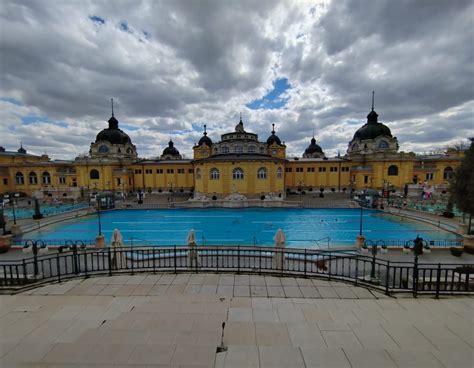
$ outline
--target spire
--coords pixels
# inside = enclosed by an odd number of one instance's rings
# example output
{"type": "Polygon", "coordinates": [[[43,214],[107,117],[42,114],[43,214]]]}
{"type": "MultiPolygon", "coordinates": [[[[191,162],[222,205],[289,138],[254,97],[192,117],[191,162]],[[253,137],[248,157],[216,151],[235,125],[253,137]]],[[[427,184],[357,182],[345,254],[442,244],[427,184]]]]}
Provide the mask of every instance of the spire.
{"type": "Polygon", "coordinates": [[[272,134],[275,134],[275,125],[276,124],[272,123],[272,134]]]}
{"type": "Polygon", "coordinates": [[[378,115],[374,110],[374,97],[375,93],[376,92],[372,91],[372,103],[371,112],[368,114],[367,118],[368,120],[366,121],[370,124],[374,124],[378,122],[378,115]]]}
{"type": "Polygon", "coordinates": [[[111,116],[114,117],[114,109],[113,102],[113,98],[111,98],[111,112],[112,112],[111,116]]]}
{"type": "Polygon", "coordinates": [[[313,126],[313,132],[312,137],[315,138],[315,130],[313,126]]]}
{"type": "Polygon", "coordinates": [[[242,115],[240,111],[239,115],[240,113],[240,121],[238,122],[242,123],[242,115]]]}
{"type": "Polygon", "coordinates": [[[204,131],[203,135],[206,136],[207,136],[207,132],[206,129],[207,125],[205,123],[204,126],[204,131]]]}

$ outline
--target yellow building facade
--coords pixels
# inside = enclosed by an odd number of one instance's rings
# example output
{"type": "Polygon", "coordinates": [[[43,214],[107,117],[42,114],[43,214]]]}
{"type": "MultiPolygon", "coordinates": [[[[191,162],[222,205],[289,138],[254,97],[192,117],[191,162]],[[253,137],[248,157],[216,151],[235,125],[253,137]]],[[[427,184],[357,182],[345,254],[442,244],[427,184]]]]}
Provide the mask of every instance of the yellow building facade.
{"type": "Polygon", "coordinates": [[[366,188],[381,188],[402,189],[406,184],[423,183],[445,189],[453,172],[459,165],[463,157],[463,151],[449,150],[443,155],[418,156],[413,153],[398,152],[398,142],[386,125],[378,122],[378,114],[372,109],[367,118],[367,123],[357,130],[348,145],[347,154],[328,159],[314,137],[301,157],[286,157],[286,147],[277,135],[274,128],[266,140],[260,141],[256,134],[245,130],[241,118],[234,131],[221,135],[219,142],[212,142],[205,128],[202,136],[193,149],[193,159],[184,159],[171,141],[158,159],[140,159],[128,135],[120,129],[117,119],[113,116],[108,120],[109,126],[98,133],[90,148],[89,154],[69,161],[52,160],[46,155],[31,155],[22,147],[16,151],[7,151],[0,146],[0,193],[20,193],[45,198],[77,199],[90,192],[109,191],[126,193],[139,191],[151,193],[192,192],[212,197],[222,198],[237,193],[254,199],[269,194],[283,198],[289,193],[300,190],[310,191],[323,189],[334,191],[358,190],[366,188]]]}

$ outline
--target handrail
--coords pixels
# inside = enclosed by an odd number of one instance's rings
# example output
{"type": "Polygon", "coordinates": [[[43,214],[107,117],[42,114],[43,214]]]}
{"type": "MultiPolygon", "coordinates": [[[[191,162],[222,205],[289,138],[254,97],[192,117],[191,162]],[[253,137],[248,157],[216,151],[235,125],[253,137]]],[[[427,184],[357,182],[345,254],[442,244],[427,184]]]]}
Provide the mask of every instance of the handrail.
{"type": "Polygon", "coordinates": [[[269,274],[302,277],[315,277],[352,283],[384,292],[389,295],[399,292],[418,294],[431,294],[437,296],[444,294],[472,294],[474,290],[474,264],[434,264],[430,263],[389,261],[371,256],[365,256],[353,251],[343,251],[245,246],[198,246],[191,248],[186,245],[168,247],[158,247],[148,246],[95,249],[73,247],[60,253],[48,253],[17,260],[0,261],[0,291],[18,291],[46,283],[65,280],[71,278],[141,272],[227,272],[269,274]]]}

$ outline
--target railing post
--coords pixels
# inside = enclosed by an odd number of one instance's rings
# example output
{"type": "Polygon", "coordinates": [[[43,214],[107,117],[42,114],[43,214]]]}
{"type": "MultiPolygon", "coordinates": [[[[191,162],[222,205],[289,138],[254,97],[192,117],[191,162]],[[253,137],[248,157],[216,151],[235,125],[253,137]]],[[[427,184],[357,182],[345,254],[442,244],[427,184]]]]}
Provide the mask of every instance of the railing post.
{"type": "Polygon", "coordinates": [[[152,261],[153,259],[153,274],[156,274],[156,264],[155,255],[156,257],[155,252],[155,247],[151,248],[153,249],[153,256],[152,261]]]}
{"type": "Polygon", "coordinates": [[[79,274],[78,260],[77,249],[77,244],[73,244],[72,246],[73,258],[73,271],[75,275],[79,274]]]}
{"type": "Polygon", "coordinates": [[[176,275],[177,271],[177,258],[176,249],[176,245],[174,245],[174,272],[176,275]]]}
{"type": "Polygon", "coordinates": [[[389,285],[390,267],[390,261],[387,261],[386,270],[386,277],[385,294],[388,295],[389,295],[389,285]]]}
{"type": "MultiPolygon", "coordinates": [[[[112,276],[112,266],[111,251],[110,247],[107,248],[108,252],[108,262],[109,276],[112,276]]],[[[115,258],[116,260],[116,257],[115,258]]]]}
{"type": "Polygon", "coordinates": [[[88,267],[87,254],[87,250],[84,250],[84,269],[85,277],[88,278],[88,267]]]}
{"type": "Polygon", "coordinates": [[[58,283],[62,282],[61,281],[61,277],[60,262],[59,253],[56,253],[56,261],[57,271],[58,283]]]}
{"type": "Polygon", "coordinates": [[[241,249],[239,244],[238,247],[238,253],[237,251],[238,255],[237,253],[238,263],[238,273],[240,273],[241,263],[241,249]]]}
{"type": "MultiPolygon", "coordinates": [[[[357,287],[358,283],[358,269],[359,259],[359,255],[357,255],[355,259],[356,264],[355,267],[355,284],[357,287]]],[[[351,260],[350,258],[349,263],[351,260]]]]}
{"type": "Polygon", "coordinates": [[[439,298],[440,289],[441,275],[441,263],[438,263],[437,273],[436,288],[436,293],[435,298],[439,298]]]}
{"type": "Polygon", "coordinates": [[[413,271],[413,297],[417,298],[418,280],[418,263],[417,256],[415,256],[415,259],[413,271]]]}
{"type": "Polygon", "coordinates": [[[28,279],[27,274],[27,268],[25,259],[22,260],[23,276],[24,274],[23,278],[23,280],[24,278],[23,283],[26,284],[28,279]]]}
{"type": "Polygon", "coordinates": [[[307,277],[307,250],[305,247],[304,252],[304,276],[307,277]]]}
{"type": "Polygon", "coordinates": [[[132,246],[130,250],[131,254],[131,274],[134,275],[134,266],[133,251],[132,246]]]}

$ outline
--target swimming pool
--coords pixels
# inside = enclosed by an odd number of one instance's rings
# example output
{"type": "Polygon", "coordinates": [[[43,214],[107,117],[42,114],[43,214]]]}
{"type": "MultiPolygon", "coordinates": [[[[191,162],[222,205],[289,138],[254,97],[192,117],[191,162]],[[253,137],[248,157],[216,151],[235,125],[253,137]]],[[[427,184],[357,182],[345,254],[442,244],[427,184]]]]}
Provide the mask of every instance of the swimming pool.
{"type": "MultiPolygon", "coordinates": [[[[184,245],[189,230],[194,228],[198,245],[274,245],[273,237],[278,228],[282,228],[287,238],[287,246],[296,248],[314,246],[317,239],[330,238],[330,245],[353,245],[359,232],[360,220],[360,209],[276,209],[247,208],[245,209],[170,209],[148,210],[118,210],[101,212],[101,224],[103,233],[108,243],[115,228],[119,229],[123,235],[126,245],[184,245]]],[[[363,233],[369,240],[412,240],[418,235],[427,240],[456,239],[456,235],[423,223],[413,222],[393,216],[385,215],[381,211],[363,209],[363,233]]],[[[92,241],[98,233],[98,215],[93,215],[51,225],[47,228],[24,234],[23,239],[57,240],[55,239],[92,241]]],[[[321,247],[327,246],[327,239],[318,241],[321,247]]]]}

